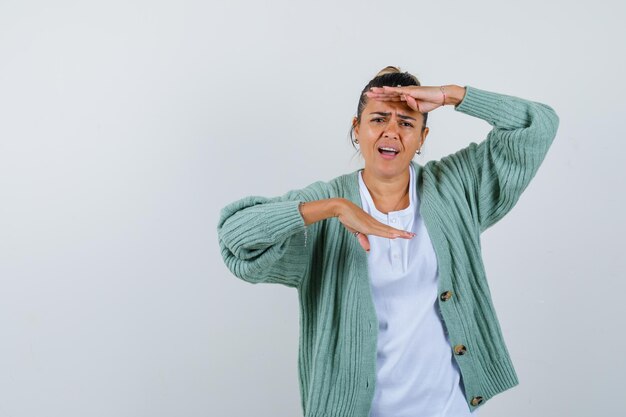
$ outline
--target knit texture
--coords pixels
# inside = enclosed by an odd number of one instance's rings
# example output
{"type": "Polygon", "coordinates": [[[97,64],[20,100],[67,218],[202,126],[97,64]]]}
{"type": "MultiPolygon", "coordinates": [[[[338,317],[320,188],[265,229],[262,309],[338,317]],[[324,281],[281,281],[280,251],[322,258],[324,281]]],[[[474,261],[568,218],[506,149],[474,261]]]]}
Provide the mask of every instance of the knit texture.
{"type": "MultiPolygon", "coordinates": [[[[331,198],[346,198],[361,208],[357,170],[326,182],[319,181],[275,198],[255,196],[246,197],[222,208],[218,226],[219,243],[224,262],[234,275],[250,283],[277,283],[298,289],[300,311],[300,332],[298,366],[302,409],[305,417],[368,417],[376,379],[377,319],[369,281],[366,252],[335,217],[306,226],[298,208],[300,202],[331,198]]],[[[437,161],[430,161],[423,166],[413,161],[422,215],[435,250],[439,271],[438,294],[450,291],[452,295],[446,302],[438,298],[437,303],[447,331],[452,354],[460,369],[470,410],[483,405],[491,398],[519,383],[494,309],[481,255],[480,234],[510,211],[537,171],[556,135],[559,119],[552,108],[544,104],[466,86],[465,98],[454,110],[488,121],[493,128],[481,143],[474,143],[437,161]],[[466,349],[463,355],[456,354],[453,348],[462,344],[466,349]]]]}

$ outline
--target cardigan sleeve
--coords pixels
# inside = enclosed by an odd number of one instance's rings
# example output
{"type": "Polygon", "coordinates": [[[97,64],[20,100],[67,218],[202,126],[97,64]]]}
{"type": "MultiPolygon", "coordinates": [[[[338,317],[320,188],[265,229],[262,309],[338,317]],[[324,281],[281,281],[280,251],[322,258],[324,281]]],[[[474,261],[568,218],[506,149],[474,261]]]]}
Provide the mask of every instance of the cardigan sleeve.
{"type": "Polygon", "coordinates": [[[290,191],[282,196],[270,198],[258,196],[251,196],[243,198],[227,205],[221,211],[217,229],[221,254],[226,265],[234,275],[249,283],[276,283],[298,288],[308,269],[310,258],[310,247],[307,243],[307,237],[315,225],[306,226],[299,209],[299,203],[317,199],[307,189],[290,191]]]}
{"type": "Polygon", "coordinates": [[[482,232],[497,222],[511,210],[536,173],[555,137],[560,119],[550,106],[508,95],[500,94],[466,86],[466,93],[461,103],[455,106],[455,110],[487,121],[493,128],[484,140],[478,144],[473,142],[465,148],[440,160],[461,183],[480,230],[482,232]]]}

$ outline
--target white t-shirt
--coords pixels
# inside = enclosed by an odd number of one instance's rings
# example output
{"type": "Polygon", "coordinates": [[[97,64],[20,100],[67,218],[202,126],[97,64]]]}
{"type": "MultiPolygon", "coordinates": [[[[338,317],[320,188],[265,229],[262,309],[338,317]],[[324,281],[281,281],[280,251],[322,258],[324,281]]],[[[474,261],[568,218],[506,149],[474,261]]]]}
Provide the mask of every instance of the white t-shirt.
{"type": "Polygon", "coordinates": [[[370,417],[458,417],[477,416],[477,409],[472,414],[465,399],[460,371],[453,357],[452,348],[447,338],[447,332],[437,307],[438,287],[438,270],[435,252],[419,210],[418,195],[416,191],[414,170],[410,165],[410,204],[408,208],[386,214],[377,210],[359,171],[359,185],[363,209],[379,221],[392,227],[417,233],[412,239],[390,239],[369,235],[370,249],[368,256],[369,275],[379,326],[379,333],[377,345],[377,376],[370,417]]]}

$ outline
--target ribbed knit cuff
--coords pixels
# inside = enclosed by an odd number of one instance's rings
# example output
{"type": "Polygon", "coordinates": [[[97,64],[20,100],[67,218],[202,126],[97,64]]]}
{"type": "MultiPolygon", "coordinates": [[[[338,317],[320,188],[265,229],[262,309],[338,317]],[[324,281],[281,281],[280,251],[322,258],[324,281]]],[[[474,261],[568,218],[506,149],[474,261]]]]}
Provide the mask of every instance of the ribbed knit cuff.
{"type": "Polygon", "coordinates": [[[308,264],[309,253],[306,249],[306,225],[298,207],[301,200],[273,201],[263,197],[251,196],[234,202],[222,209],[221,217],[218,226],[218,234],[221,253],[227,267],[238,277],[252,283],[268,282],[284,284],[296,288],[302,279],[308,264]]]}
{"type": "Polygon", "coordinates": [[[505,95],[476,88],[469,86],[465,86],[466,90],[465,96],[461,102],[455,108],[455,110],[484,120],[491,124],[491,125],[507,129],[513,129],[527,126],[529,122],[528,106],[532,103],[514,96],[505,95]]]}
{"type": "Polygon", "coordinates": [[[306,229],[305,223],[299,208],[301,201],[286,201],[282,202],[272,203],[272,210],[266,214],[264,221],[266,229],[266,233],[270,236],[272,241],[279,242],[296,233],[305,233],[306,229]]]}
{"type": "Polygon", "coordinates": [[[223,209],[218,227],[218,235],[225,246],[239,259],[244,260],[253,258],[270,246],[283,243],[292,235],[300,233],[304,236],[306,228],[303,218],[298,207],[300,200],[295,200],[268,202],[266,198],[251,196],[232,203],[223,209]]]}

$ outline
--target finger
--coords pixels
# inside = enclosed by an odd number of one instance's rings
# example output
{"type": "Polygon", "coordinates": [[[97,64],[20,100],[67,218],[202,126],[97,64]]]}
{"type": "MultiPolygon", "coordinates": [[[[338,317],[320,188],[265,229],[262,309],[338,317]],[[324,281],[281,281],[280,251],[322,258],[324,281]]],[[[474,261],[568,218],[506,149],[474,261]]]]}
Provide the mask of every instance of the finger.
{"type": "Polygon", "coordinates": [[[403,95],[399,94],[390,94],[382,93],[366,92],[366,96],[369,98],[379,99],[383,99],[387,98],[396,99],[400,98],[403,95]]]}
{"type": "Polygon", "coordinates": [[[407,91],[401,91],[395,92],[389,91],[385,91],[381,89],[377,90],[372,90],[364,92],[367,94],[383,95],[387,95],[391,96],[393,95],[395,96],[407,93],[407,91]]]}
{"type": "Polygon", "coordinates": [[[368,252],[370,251],[370,245],[369,240],[365,234],[361,233],[357,236],[360,244],[363,248],[365,250],[368,252]]]}
{"type": "Polygon", "coordinates": [[[420,111],[419,103],[411,96],[406,95],[406,101],[409,106],[410,107],[414,110],[419,112],[422,113],[421,109],[420,111]]]}
{"type": "Polygon", "coordinates": [[[404,238],[408,239],[413,238],[417,234],[407,231],[398,229],[391,227],[379,222],[379,224],[377,228],[369,234],[373,234],[377,236],[393,239],[398,238],[404,238]]]}
{"type": "Polygon", "coordinates": [[[409,239],[415,236],[415,234],[411,232],[399,229],[384,225],[388,234],[394,238],[402,238],[409,239]]]}
{"type": "Polygon", "coordinates": [[[398,96],[404,94],[408,92],[407,90],[395,89],[397,90],[388,90],[384,88],[383,88],[374,87],[365,93],[370,94],[382,95],[391,96],[398,96]]]}
{"type": "Polygon", "coordinates": [[[384,86],[382,87],[374,87],[373,86],[372,91],[377,92],[383,92],[389,94],[402,94],[406,92],[409,88],[405,86],[406,87],[400,87],[384,86]]]}
{"type": "Polygon", "coordinates": [[[401,89],[401,87],[396,87],[384,86],[382,87],[372,87],[371,86],[370,91],[378,93],[391,93],[389,92],[400,93],[397,91],[401,89]]]}
{"type": "Polygon", "coordinates": [[[401,96],[391,96],[393,97],[387,96],[369,96],[368,94],[368,98],[375,100],[389,102],[398,102],[403,101],[401,96]]]}
{"type": "Polygon", "coordinates": [[[387,236],[383,236],[381,237],[386,237],[391,239],[402,238],[406,239],[410,239],[416,236],[414,233],[406,231],[399,231],[396,229],[394,230],[385,232],[387,236]]]}

